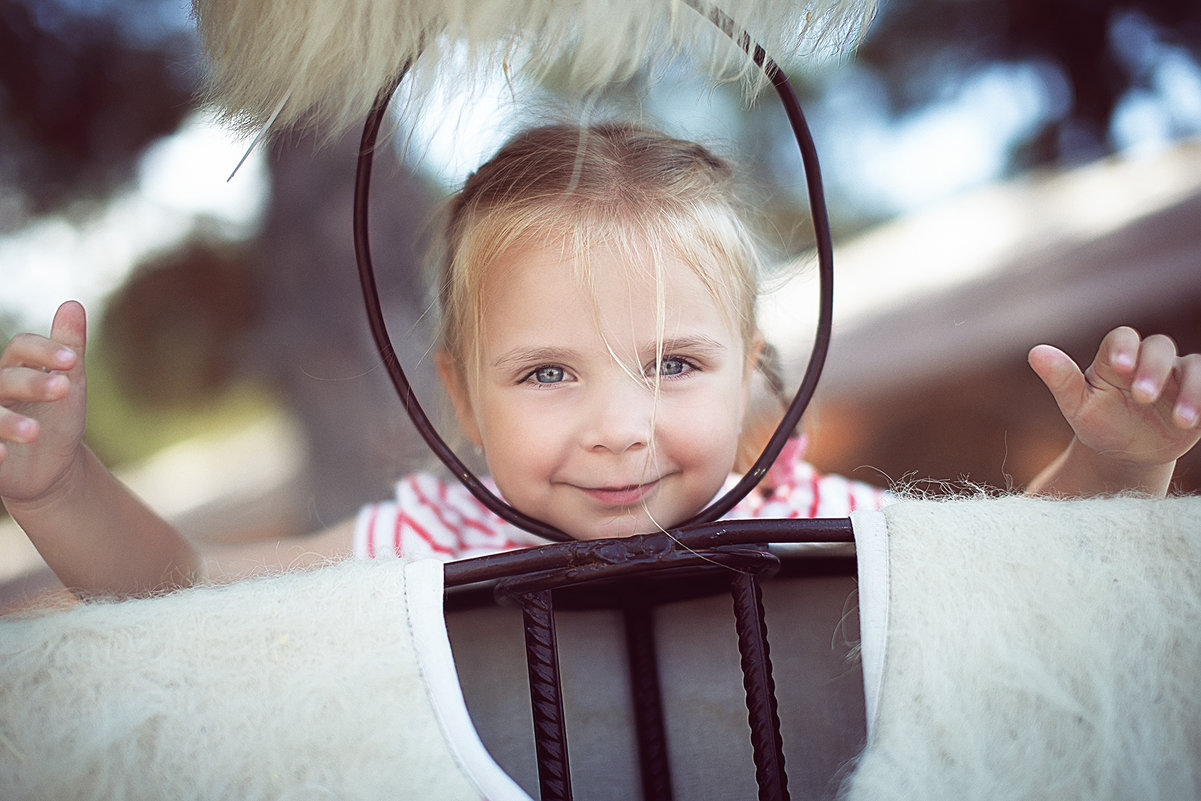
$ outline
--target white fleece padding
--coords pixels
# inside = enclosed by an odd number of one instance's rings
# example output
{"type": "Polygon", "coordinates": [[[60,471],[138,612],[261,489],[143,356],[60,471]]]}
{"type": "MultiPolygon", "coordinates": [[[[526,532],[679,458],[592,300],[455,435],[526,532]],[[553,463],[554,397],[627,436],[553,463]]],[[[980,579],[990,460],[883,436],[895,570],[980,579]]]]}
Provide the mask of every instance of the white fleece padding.
{"type": "Polygon", "coordinates": [[[187,591],[153,599],[89,605],[40,617],[0,620],[0,797],[12,801],[240,799],[529,799],[484,753],[465,713],[441,619],[441,567],[391,561],[347,562],[319,570],[187,591]]]}
{"type": "Polygon", "coordinates": [[[1013,497],[975,500],[901,502],[886,509],[888,580],[887,636],[878,709],[867,747],[843,791],[854,800],[1089,799],[1201,799],[1201,497],[1056,501],[1013,497]]]}
{"type": "MultiPolygon", "coordinates": [[[[312,126],[328,134],[362,121],[377,93],[419,54],[408,82],[422,88],[413,97],[423,95],[440,72],[451,72],[456,90],[462,92],[474,68],[536,80],[553,70],[559,84],[584,94],[613,80],[625,79],[638,67],[677,51],[693,53],[716,77],[745,76],[756,82],[762,78],[730,40],[681,0],[194,0],[194,10],[209,65],[209,95],[231,121],[250,128],[312,126]]],[[[875,0],[724,0],[717,5],[778,59],[815,50],[839,50],[860,38],[875,9],[875,0]]]]}

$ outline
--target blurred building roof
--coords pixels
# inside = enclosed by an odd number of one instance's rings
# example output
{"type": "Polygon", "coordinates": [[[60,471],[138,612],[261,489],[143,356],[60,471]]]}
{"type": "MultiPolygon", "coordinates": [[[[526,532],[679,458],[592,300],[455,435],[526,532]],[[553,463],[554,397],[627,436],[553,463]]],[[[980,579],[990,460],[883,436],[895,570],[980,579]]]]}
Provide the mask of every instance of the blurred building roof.
{"type": "MultiPolygon", "coordinates": [[[[1037,173],[970,193],[883,226],[835,247],[835,332],[822,384],[827,397],[870,386],[875,393],[900,389],[970,365],[1023,357],[1030,347],[1041,342],[1061,342],[1130,321],[1201,308],[1201,142],[1190,142],[1153,153],[1114,157],[1068,171],[1037,173]]],[[[816,279],[811,271],[766,297],[761,321],[768,338],[779,346],[789,370],[799,375],[812,340],[816,279]]]]}

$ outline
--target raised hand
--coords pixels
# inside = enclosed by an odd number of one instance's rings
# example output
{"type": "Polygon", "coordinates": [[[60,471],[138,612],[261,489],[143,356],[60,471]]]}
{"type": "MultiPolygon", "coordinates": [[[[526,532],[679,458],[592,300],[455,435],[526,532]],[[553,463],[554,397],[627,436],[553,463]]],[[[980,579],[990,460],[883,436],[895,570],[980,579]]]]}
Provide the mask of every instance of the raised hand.
{"type": "Polygon", "coordinates": [[[54,319],[49,337],[26,333],[14,337],[0,354],[0,497],[20,503],[35,503],[51,494],[81,462],[86,408],[86,383],[84,363],[86,340],[86,319],[83,306],[71,300],[59,307],[54,319]]]}
{"type": "Polygon", "coordinates": [[[1097,471],[1114,478],[1126,471],[1132,477],[1127,488],[1120,480],[1109,482],[1108,489],[1145,488],[1135,476],[1156,467],[1169,476],[1176,460],[1201,440],[1201,354],[1178,355],[1175,343],[1167,336],[1155,335],[1144,338],[1132,328],[1120,326],[1105,336],[1092,363],[1083,372],[1066,353],[1045,344],[1030,351],[1029,363],[1051,391],[1063,415],[1075,433],[1074,446],[1083,446],[1097,471]]]}

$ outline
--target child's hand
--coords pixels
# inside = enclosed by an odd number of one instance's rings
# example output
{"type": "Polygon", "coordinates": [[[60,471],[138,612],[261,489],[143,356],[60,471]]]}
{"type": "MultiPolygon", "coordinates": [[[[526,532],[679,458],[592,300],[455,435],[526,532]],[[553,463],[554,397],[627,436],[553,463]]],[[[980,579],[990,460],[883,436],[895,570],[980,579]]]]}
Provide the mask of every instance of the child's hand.
{"type": "Polygon", "coordinates": [[[73,465],[78,465],[84,449],[82,443],[85,420],[85,386],[84,353],[86,338],[86,323],[84,308],[74,301],[63,304],[56,313],[49,338],[31,334],[21,334],[13,338],[0,354],[0,497],[17,502],[38,502],[49,494],[65,480],[73,465]]]}
{"type": "Polygon", "coordinates": [[[1178,355],[1174,341],[1160,334],[1144,338],[1130,327],[1119,327],[1106,335],[1092,364],[1083,373],[1066,353],[1047,345],[1036,346],[1029,354],[1030,364],[1051,391],[1063,415],[1075,433],[1078,442],[1102,458],[1129,466],[1169,465],[1193,447],[1201,437],[1201,354],[1178,355]]]}

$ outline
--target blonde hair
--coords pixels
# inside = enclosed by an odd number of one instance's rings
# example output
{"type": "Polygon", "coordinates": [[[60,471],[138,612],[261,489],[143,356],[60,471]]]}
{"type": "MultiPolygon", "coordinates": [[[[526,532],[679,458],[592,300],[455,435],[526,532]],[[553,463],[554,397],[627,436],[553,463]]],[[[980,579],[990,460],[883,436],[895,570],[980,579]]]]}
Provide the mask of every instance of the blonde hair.
{"type": "Polygon", "coordinates": [[[442,310],[441,347],[458,366],[474,362],[478,349],[484,302],[480,289],[490,264],[514,245],[533,243],[563,247],[566,254],[579,256],[600,245],[633,256],[650,248],[657,265],[666,252],[685,262],[704,283],[720,308],[727,310],[749,349],[756,336],[754,309],[760,260],[754,235],[742,219],[733,168],[702,146],[635,125],[610,123],[591,126],[555,125],[534,128],[517,135],[467,180],[450,205],[440,290],[442,310]]]}

